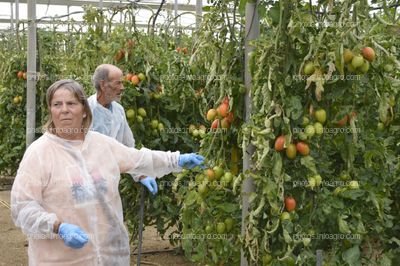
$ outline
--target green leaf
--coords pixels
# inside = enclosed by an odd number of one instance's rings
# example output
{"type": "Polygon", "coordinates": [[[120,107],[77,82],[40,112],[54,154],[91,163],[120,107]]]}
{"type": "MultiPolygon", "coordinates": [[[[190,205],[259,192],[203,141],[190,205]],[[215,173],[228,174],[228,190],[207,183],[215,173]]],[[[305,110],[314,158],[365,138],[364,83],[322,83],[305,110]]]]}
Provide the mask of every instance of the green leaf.
{"type": "Polygon", "coordinates": [[[309,156],[306,156],[302,157],[300,161],[302,166],[304,166],[315,174],[317,174],[318,173],[316,169],[315,163],[313,157],[309,156]]]}
{"type": "Polygon", "coordinates": [[[364,196],[365,192],[362,190],[352,190],[350,189],[345,191],[340,195],[344,198],[346,198],[350,199],[355,200],[359,198],[364,196]]]}
{"type": "Polygon", "coordinates": [[[279,0],[278,2],[275,2],[274,6],[272,8],[271,7],[267,13],[267,17],[271,19],[272,20],[272,24],[275,26],[279,24],[280,14],[280,7],[279,0]]]}
{"type": "Polygon", "coordinates": [[[377,265],[388,266],[392,266],[393,264],[391,259],[385,254],[383,254],[379,259],[379,264],[377,265]]]}
{"type": "Polygon", "coordinates": [[[196,201],[198,197],[197,192],[196,190],[193,190],[189,192],[185,200],[185,204],[188,206],[189,206],[193,205],[196,201]]]}
{"type": "Polygon", "coordinates": [[[214,206],[218,209],[227,213],[231,213],[236,211],[236,209],[237,211],[239,206],[235,203],[224,203],[220,204],[216,206],[214,206]]]}
{"type": "Polygon", "coordinates": [[[241,16],[244,16],[245,14],[245,7],[247,0],[240,0],[239,6],[238,10],[239,8],[239,12],[241,16]]]}
{"type": "Polygon", "coordinates": [[[292,239],[289,234],[287,230],[285,229],[283,229],[283,235],[285,242],[289,244],[290,243],[292,242],[292,239]]]}
{"type": "Polygon", "coordinates": [[[183,239],[182,242],[182,246],[183,250],[187,251],[188,250],[192,250],[192,245],[193,241],[189,239],[183,239]]]}
{"type": "Polygon", "coordinates": [[[360,234],[364,234],[367,233],[367,232],[363,223],[362,220],[359,220],[357,225],[356,232],[360,234]]]}
{"type": "Polygon", "coordinates": [[[300,97],[296,96],[291,96],[286,104],[287,104],[287,115],[291,117],[293,120],[297,120],[298,119],[302,116],[303,112],[303,108],[302,106],[300,97]]]}
{"type": "Polygon", "coordinates": [[[281,176],[282,168],[282,158],[280,154],[276,152],[274,152],[272,160],[273,160],[273,167],[272,172],[275,179],[277,179],[281,176]]]}
{"type": "Polygon", "coordinates": [[[389,241],[389,243],[394,243],[392,242],[396,243],[400,248],[400,240],[398,238],[394,237],[392,237],[389,241]]]}
{"type": "Polygon", "coordinates": [[[338,70],[342,76],[343,74],[344,76],[344,67],[343,50],[343,43],[341,43],[341,45],[337,47],[336,51],[335,52],[335,65],[338,70]]]}
{"type": "Polygon", "coordinates": [[[389,106],[388,101],[386,97],[381,97],[381,101],[380,102],[378,111],[379,113],[379,117],[381,122],[386,123],[386,122],[388,118],[388,110],[389,106]]]}
{"type": "Polygon", "coordinates": [[[339,231],[342,233],[349,234],[351,233],[350,229],[347,222],[346,222],[345,218],[347,218],[347,216],[345,215],[340,215],[338,218],[339,231]]]}
{"type": "Polygon", "coordinates": [[[374,192],[370,191],[369,194],[368,199],[367,197],[367,202],[372,201],[373,204],[376,208],[378,212],[378,214],[381,220],[382,218],[383,220],[383,211],[374,192]]]}
{"type": "Polygon", "coordinates": [[[218,257],[214,249],[210,249],[209,251],[211,254],[213,262],[216,263],[218,262],[218,257]]]}
{"type": "Polygon", "coordinates": [[[353,247],[345,251],[342,255],[343,260],[348,263],[349,266],[357,266],[361,265],[360,258],[360,253],[359,246],[353,246],[353,247]]]}

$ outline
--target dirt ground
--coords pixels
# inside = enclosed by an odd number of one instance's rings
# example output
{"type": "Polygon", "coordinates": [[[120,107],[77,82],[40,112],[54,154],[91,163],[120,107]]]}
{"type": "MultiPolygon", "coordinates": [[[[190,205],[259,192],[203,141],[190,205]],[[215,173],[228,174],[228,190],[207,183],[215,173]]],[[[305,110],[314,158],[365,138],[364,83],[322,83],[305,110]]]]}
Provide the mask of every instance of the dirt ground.
{"type": "MultiPolygon", "coordinates": [[[[23,266],[28,265],[27,246],[27,242],[26,238],[19,228],[15,227],[12,221],[9,207],[10,201],[10,190],[0,192],[0,266],[23,266]]],[[[143,234],[141,265],[170,266],[186,266],[197,265],[186,260],[184,256],[176,254],[174,247],[169,244],[168,240],[163,240],[158,236],[155,228],[150,227],[146,227],[143,234]]],[[[131,266],[136,265],[136,251],[133,251],[131,257],[131,266]]]]}

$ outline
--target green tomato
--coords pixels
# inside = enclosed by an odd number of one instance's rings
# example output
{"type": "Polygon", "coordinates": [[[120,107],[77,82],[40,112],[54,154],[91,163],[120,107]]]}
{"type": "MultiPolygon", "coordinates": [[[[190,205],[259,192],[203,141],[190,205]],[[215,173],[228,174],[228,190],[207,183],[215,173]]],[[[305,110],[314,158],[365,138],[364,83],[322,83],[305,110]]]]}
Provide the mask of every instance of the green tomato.
{"type": "Polygon", "coordinates": [[[158,99],[162,98],[162,95],[164,94],[159,93],[155,93],[154,95],[154,99],[158,99]]]}
{"type": "Polygon", "coordinates": [[[227,186],[229,182],[228,183],[225,177],[226,176],[222,176],[219,181],[219,184],[222,188],[227,187],[227,186]]]}
{"type": "Polygon", "coordinates": [[[291,219],[291,217],[289,213],[285,211],[284,213],[283,211],[280,217],[281,221],[288,220],[290,221],[291,219]]]}
{"type": "Polygon", "coordinates": [[[316,184],[316,186],[320,186],[322,182],[322,177],[319,175],[318,175],[314,176],[314,177],[316,184]]]}
{"type": "Polygon", "coordinates": [[[351,64],[354,68],[358,68],[361,67],[364,63],[364,58],[360,55],[356,55],[358,56],[354,56],[352,60],[351,64]]]}
{"type": "Polygon", "coordinates": [[[304,67],[303,71],[305,75],[310,75],[314,73],[315,69],[315,67],[313,63],[312,62],[308,62],[304,67]]]}
{"type": "Polygon", "coordinates": [[[139,123],[143,123],[143,117],[139,115],[136,116],[136,121],[139,123]]]}
{"type": "Polygon", "coordinates": [[[363,64],[360,68],[360,71],[363,73],[367,73],[369,69],[370,65],[368,61],[366,59],[363,64]]]}
{"type": "Polygon", "coordinates": [[[224,171],[221,167],[217,166],[216,165],[213,169],[213,170],[215,174],[215,177],[218,181],[222,176],[223,174],[224,176],[224,171]]]}
{"type": "Polygon", "coordinates": [[[385,127],[384,123],[380,122],[377,124],[377,128],[379,131],[383,131],[385,128],[385,127]]]}
{"type": "Polygon", "coordinates": [[[206,136],[206,132],[205,129],[199,129],[199,135],[202,139],[203,138],[206,136]]]}
{"type": "Polygon", "coordinates": [[[198,192],[202,195],[206,194],[208,191],[208,189],[207,184],[203,183],[201,184],[199,184],[198,187],[198,192]]]}
{"type": "Polygon", "coordinates": [[[199,135],[199,130],[198,129],[194,129],[192,133],[192,134],[194,137],[198,137],[199,135]]]}
{"type": "Polygon", "coordinates": [[[228,183],[232,181],[233,180],[233,176],[231,172],[225,172],[224,177],[226,182],[228,183]]]}
{"type": "Polygon", "coordinates": [[[324,131],[323,125],[321,123],[317,122],[314,124],[315,132],[317,135],[322,135],[324,131]]]}
{"type": "Polygon", "coordinates": [[[211,234],[213,231],[213,227],[211,225],[207,225],[205,229],[205,231],[207,234],[211,234]]]}
{"type": "Polygon", "coordinates": [[[205,178],[204,174],[198,174],[197,176],[196,174],[195,180],[197,184],[201,184],[205,179],[205,178]]]}
{"type": "Polygon", "coordinates": [[[229,217],[225,219],[224,224],[225,222],[226,231],[229,232],[232,230],[234,224],[234,220],[231,218],[229,217]]]}
{"type": "Polygon", "coordinates": [[[138,114],[143,117],[143,118],[147,116],[146,110],[143,108],[139,108],[138,110],[138,114]]]}
{"type": "Polygon", "coordinates": [[[128,109],[126,113],[127,118],[130,119],[134,119],[135,115],[135,111],[132,109],[128,109]]]}
{"type": "Polygon", "coordinates": [[[313,125],[307,125],[305,129],[305,133],[309,139],[310,138],[315,134],[315,129],[313,125]]]}
{"type": "Polygon", "coordinates": [[[359,189],[359,185],[358,181],[354,180],[353,180],[349,182],[348,187],[351,189],[359,189]]]}
{"type": "Polygon", "coordinates": [[[196,126],[192,124],[190,124],[188,130],[189,128],[189,132],[191,135],[196,128],[196,126]]]}
{"type": "Polygon", "coordinates": [[[146,78],[145,74],[141,73],[139,73],[138,76],[141,82],[142,81],[146,79],[146,78]]]}
{"type": "Polygon", "coordinates": [[[310,177],[308,180],[308,186],[312,189],[314,189],[316,185],[316,181],[314,177],[310,177]]]}
{"type": "Polygon", "coordinates": [[[311,238],[303,238],[302,240],[303,244],[305,247],[309,246],[310,242],[311,242],[311,238]]]}
{"type": "Polygon", "coordinates": [[[347,65],[348,70],[350,73],[354,73],[356,70],[351,63],[347,65]]]}
{"type": "Polygon", "coordinates": [[[344,172],[341,173],[340,178],[342,181],[346,181],[350,179],[350,177],[349,173],[348,173],[344,171],[344,172]]]}
{"type": "Polygon", "coordinates": [[[159,123],[157,129],[158,127],[158,131],[160,132],[165,130],[163,129],[165,129],[163,124],[161,123],[159,123]]]}
{"type": "Polygon", "coordinates": [[[307,134],[304,132],[300,132],[299,135],[299,139],[304,141],[307,140],[307,134]]]}
{"type": "Polygon", "coordinates": [[[302,121],[302,126],[307,126],[308,125],[310,121],[308,117],[307,116],[303,116],[302,121]]]}
{"type": "Polygon", "coordinates": [[[334,195],[336,196],[342,192],[344,190],[340,187],[336,187],[334,191],[333,192],[334,195]]]}
{"type": "Polygon", "coordinates": [[[219,222],[217,223],[217,227],[216,229],[218,234],[224,234],[226,229],[226,226],[224,222],[219,222]]]}
{"type": "Polygon", "coordinates": [[[315,115],[316,120],[322,124],[324,124],[327,118],[327,115],[325,110],[324,109],[320,109],[314,112],[314,117],[315,115]]]}
{"type": "Polygon", "coordinates": [[[152,120],[151,120],[150,124],[152,129],[157,129],[159,121],[158,123],[158,120],[154,119],[152,120]]]}

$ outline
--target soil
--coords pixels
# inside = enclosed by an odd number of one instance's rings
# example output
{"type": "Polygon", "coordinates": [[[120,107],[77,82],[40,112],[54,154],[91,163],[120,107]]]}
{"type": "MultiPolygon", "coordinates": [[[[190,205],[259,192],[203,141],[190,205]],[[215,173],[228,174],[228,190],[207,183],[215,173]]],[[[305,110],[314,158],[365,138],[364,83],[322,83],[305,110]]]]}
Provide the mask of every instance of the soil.
{"type": "MultiPolygon", "coordinates": [[[[23,266],[28,265],[28,260],[27,249],[28,243],[25,236],[19,228],[15,227],[12,221],[9,207],[10,201],[10,190],[0,191],[0,262],[0,266],[23,266]]],[[[168,240],[162,240],[160,236],[158,236],[157,231],[154,227],[146,227],[143,234],[142,248],[141,265],[170,266],[186,266],[197,265],[190,262],[183,256],[177,253],[177,249],[170,245],[168,240]]],[[[131,266],[136,265],[136,252],[135,247],[132,247],[131,266]]]]}

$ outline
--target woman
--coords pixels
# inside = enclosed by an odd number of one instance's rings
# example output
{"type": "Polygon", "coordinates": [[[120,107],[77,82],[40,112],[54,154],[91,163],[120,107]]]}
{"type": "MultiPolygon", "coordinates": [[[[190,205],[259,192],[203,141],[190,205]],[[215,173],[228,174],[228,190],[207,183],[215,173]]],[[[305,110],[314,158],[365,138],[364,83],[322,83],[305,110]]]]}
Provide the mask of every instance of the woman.
{"type": "Polygon", "coordinates": [[[60,80],[50,86],[47,92],[47,102],[50,112],[49,120],[45,127],[46,132],[27,148],[18,170],[11,193],[12,216],[15,223],[29,237],[29,265],[129,265],[129,243],[128,234],[123,223],[122,206],[118,188],[120,173],[140,174],[161,177],[174,171],[180,171],[182,167],[192,168],[203,163],[204,158],[200,155],[171,152],[152,151],[144,148],[140,150],[126,147],[110,137],[88,130],[91,123],[92,115],[82,88],[78,83],[72,80],[60,80]]]}

